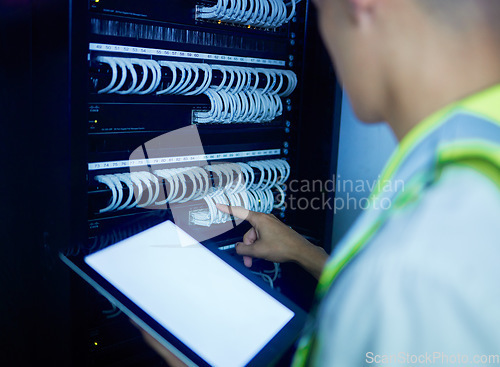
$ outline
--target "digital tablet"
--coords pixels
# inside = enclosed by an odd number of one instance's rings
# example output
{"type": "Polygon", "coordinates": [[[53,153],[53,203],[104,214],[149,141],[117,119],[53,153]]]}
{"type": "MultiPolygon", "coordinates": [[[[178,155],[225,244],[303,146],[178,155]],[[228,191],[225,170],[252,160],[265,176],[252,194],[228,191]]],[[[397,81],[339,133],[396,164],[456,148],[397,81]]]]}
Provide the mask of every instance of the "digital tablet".
{"type": "Polygon", "coordinates": [[[63,261],[187,365],[231,367],[269,365],[283,354],[299,336],[306,319],[306,313],[250,272],[241,264],[229,255],[208,244],[199,243],[169,220],[124,240],[92,253],[73,256],[60,254],[63,261]]]}

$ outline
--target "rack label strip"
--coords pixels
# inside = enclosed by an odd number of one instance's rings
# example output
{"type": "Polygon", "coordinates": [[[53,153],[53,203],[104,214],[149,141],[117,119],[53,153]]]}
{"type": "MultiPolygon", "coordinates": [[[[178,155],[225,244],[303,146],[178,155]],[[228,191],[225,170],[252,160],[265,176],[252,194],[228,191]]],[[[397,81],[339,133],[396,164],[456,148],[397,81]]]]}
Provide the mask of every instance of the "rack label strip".
{"type": "Polygon", "coordinates": [[[184,58],[217,61],[226,61],[242,63],[258,64],[278,66],[284,66],[286,65],[285,61],[268,59],[255,58],[225,55],[193,52],[169,50],[149,48],[128,46],[97,43],[90,43],[89,48],[90,51],[98,51],[115,52],[135,54],[163,56],[184,58]]]}
{"type": "Polygon", "coordinates": [[[272,149],[270,150],[260,150],[252,151],[234,152],[185,156],[174,157],[156,158],[133,160],[114,161],[89,163],[88,168],[89,171],[131,167],[138,166],[165,164],[180,163],[200,161],[206,161],[230,159],[253,157],[278,155],[281,153],[280,149],[272,149]]]}

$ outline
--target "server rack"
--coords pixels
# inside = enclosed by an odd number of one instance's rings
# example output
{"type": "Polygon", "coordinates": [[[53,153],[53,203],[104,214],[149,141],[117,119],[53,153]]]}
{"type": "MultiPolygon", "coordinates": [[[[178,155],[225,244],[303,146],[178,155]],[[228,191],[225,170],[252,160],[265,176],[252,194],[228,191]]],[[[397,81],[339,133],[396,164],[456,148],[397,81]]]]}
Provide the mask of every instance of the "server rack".
{"type": "MultiPolygon", "coordinates": [[[[162,365],[161,361],[142,343],[136,331],[108,302],[80,280],[68,273],[57,260],[57,251],[77,251],[107,240],[116,241],[173,216],[170,206],[154,210],[136,207],[99,213],[112,201],[112,189],[95,177],[129,172],[131,153],[149,141],[179,128],[197,126],[203,146],[203,161],[210,165],[217,154],[222,154],[225,162],[244,162],[278,159],[286,160],[291,168],[290,180],[330,180],[336,169],[341,94],[326,53],[319,38],[313,6],[305,0],[298,3],[296,13],[289,22],[277,27],[238,25],[216,19],[200,19],[200,7],[211,7],[217,2],[208,0],[146,1],[91,0],[87,3],[58,1],[33,5],[30,11],[32,33],[33,119],[42,122],[31,130],[37,141],[29,146],[31,154],[44,156],[34,171],[39,177],[45,177],[34,190],[40,201],[41,223],[33,240],[38,256],[35,261],[42,276],[37,287],[41,303],[34,317],[40,337],[33,360],[43,359],[60,365],[107,366],[162,365]],[[235,66],[252,71],[258,69],[291,70],[297,78],[297,85],[292,93],[280,99],[282,112],[264,121],[196,123],[194,116],[211,108],[209,97],[202,95],[157,95],[156,91],[167,88],[173,80],[171,69],[162,66],[158,74],[159,84],[146,94],[146,86],[139,87],[140,79],[151,85],[155,66],[141,64],[138,60],[152,60],[159,64],[163,62],[235,66]],[[130,67],[115,60],[135,60],[136,85],[132,85],[130,67]],[[113,72],[117,79],[113,87],[102,93],[113,82],[113,72]],[[122,94],[127,89],[135,89],[138,93],[122,94]],[[123,79],[123,85],[110,93],[119,83],[123,79]],[[57,353],[50,353],[55,342],[57,353]],[[114,71],[109,59],[117,63],[114,71]]],[[[333,211],[307,209],[298,211],[274,210],[274,214],[316,243],[330,250],[333,211]]],[[[312,278],[292,264],[284,264],[274,285],[305,309],[311,304],[314,282],[312,278]]],[[[234,243],[249,226],[241,225],[216,237],[221,247],[234,243]]],[[[178,217],[184,226],[193,226],[189,216],[203,205],[187,202],[184,218],[178,217]]],[[[193,156],[189,150],[179,150],[153,158],[193,156]]],[[[266,79],[261,73],[261,81],[250,80],[260,89],[265,89],[266,79]]],[[[214,84],[220,83],[225,73],[213,71],[214,84]]],[[[171,166],[161,165],[155,168],[182,167],[186,164],[174,162],[171,166]]],[[[122,182],[122,205],[128,186],[122,182]]],[[[146,162],[145,169],[154,173],[153,164],[146,162]]],[[[266,268],[271,264],[257,263],[257,270],[266,268]]],[[[143,158],[155,153],[147,149],[143,158]]],[[[215,186],[216,176],[209,176],[215,186]]],[[[324,193],[329,199],[334,193],[324,193]]]]}

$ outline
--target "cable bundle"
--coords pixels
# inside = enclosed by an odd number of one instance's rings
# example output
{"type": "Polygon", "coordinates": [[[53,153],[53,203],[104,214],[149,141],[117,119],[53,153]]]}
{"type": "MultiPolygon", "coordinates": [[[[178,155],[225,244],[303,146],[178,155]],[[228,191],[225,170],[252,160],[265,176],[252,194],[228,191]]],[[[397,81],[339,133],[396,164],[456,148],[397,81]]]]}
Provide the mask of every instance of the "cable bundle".
{"type": "Polygon", "coordinates": [[[222,75],[220,83],[203,92],[210,98],[211,107],[210,111],[195,111],[192,122],[199,123],[269,122],[282,114],[283,105],[280,97],[285,97],[292,93],[297,84],[296,74],[288,70],[282,70],[214,65],[212,70],[218,70],[222,75]]]}
{"type": "Polygon", "coordinates": [[[205,94],[209,97],[211,105],[210,111],[195,111],[193,115],[193,122],[198,124],[205,123],[238,123],[247,122],[260,123],[273,121],[277,117],[282,115],[283,107],[281,99],[275,94],[256,92],[252,94],[248,92],[242,92],[235,94],[228,93],[223,91],[217,91],[208,90],[205,94]]]}
{"type": "Polygon", "coordinates": [[[107,93],[128,94],[148,94],[156,91],[156,95],[183,95],[188,96],[204,94],[209,98],[211,106],[210,111],[195,111],[193,115],[193,123],[227,123],[252,122],[259,123],[272,121],[283,113],[283,105],[280,97],[286,97],[291,94],[297,85],[297,77],[295,73],[289,70],[241,67],[225,65],[213,65],[201,63],[191,63],[121,58],[116,57],[100,56],[97,60],[110,66],[112,74],[110,83],[104,88],[98,91],[99,94],[107,93]],[[161,82],[164,75],[169,81],[161,82]]]}
{"type": "MultiPolygon", "coordinates": [[[[238,177],[238,181],[230,180],[230,175],[226,176],[230,183],[224,187],[220,186],[204,197],[208,209],[202,209],[191,212],[191,223],[203,226],[209,226],[226,222],[231,221],[231,216],[216,209],[216,203],[234,206],[242,206],[249,210],[267,213],[271,213],[273,209],[278,209],[283,207],[285,202],[285,196],[284,185],[290,174],[290,165],[284,160],[267,160],[244,163],[238,163],[241,174],[238,177]],[[273,189],[277,190],[279,202],[275,204],[275,198],[273,193],[273,189]],[[257,181],[255,174],[254,169],[260,170],[260,177],[257,181]]],[[[217,174],[220,183],[224,178],[221,176],[228,173],[231,168],[223,164],[224,165],[209,166],[212,171],[217,174]]]]}
{"type": "Polygon", "coordinates": [[[292,0],[287,4],[282,0],[218,0],[216,5],[212,6],[201,6],[197,7],[197,18],[202,19],[217,20],[222,22],[266,28],[277,28],[290,21],[295,14],[296,8],[296,4],[301,0],[292,0]],[[286,8],[290,5],[290,9],[286,8]]]}
{"type": "Polygon", "coordinates": [[[99,94],[107,93],[110,94],[114,93],[121,94],[138,94],[142,95],[151,93],[157,88],[161,81],[162,73],[161,67],[156,61],[152,60],[133,58],[123,58],[103,56],[98,56],[97,61],[107,64],[111,67],[112,75],[111,80],[108,86],[98,91],[99,94]],[[139,83],[139,76],[136,67],[142,69],[142,76],[139,83]],[[131,79],[130,85],[124,86],[129,75],[131,79]]]}
{"type": "Polygon", "coordinates": [[[208,207],[208,210],[198,210],[191,212],[191,223],[202,226],[210,226],[213,224],[219,224],[231,221],[231,217],[217,209],[215,204],[222,204],[234,206],[241,206],[253,211],[267,213],[271,213],[275,206],[273,193],[271,189],[262,189],[256,190],[253,189],[249,190],[244,190],[237,193],[229,194],[221,192],[216,193],[206,196],[204,199],[208,207]]]}
{"type": "Polygon", "coordinates": [[[110,189],[112,196],[108,205],[98,212],[103,213],[130,209],[135,207],[141,208],[199,200],[204,200],[208,209],[193,211],[191,219],[194,224],[203,225],[209,225],[229,220],[228,216],[216,210],[215,203],[243,206],[251,210],[263,212],[270,212],[275,208],[281,208],[285,201],[285,194],[284,185],[290,174],[290,165],[284,159],[268,160],[208,165],[202,168],[197,166],[192,167],[174,168],[156,170],[152,173],[147,171],[100,175],[96,176],[95,180],[105,185],[110,189]],[[275,204],[273,190],[279,193],[279,202],[275,204]],[[160,196],[164,184],[167,189],[164,196],[160,196]]]}
{"type": "Polygon", "coordinates": [[[147,171],[115,174],[100,175],[96,176],[95,180],[108,186],[112,194],[112,198],[108,206],[100,210],[99,213],[124,210],[136,207],[142,208],[154,204],[160,193],[160,182],[156,176],[147,171]],[[128,196],[124,201],[124,186],[128,188],[128,196]],[[144,191],[147,191],[147,198],[141,205],[140,203],[144,195],[144,191]],[[134,189],[136,188],[135,201],[134,198],[134,189]]]}
{"type": "Polygon", "coordinates": [[[155,92],[159,95],[199,95],[205,93],[210,88],[217,92],[222,91],[234,94],[246,91],[252,93],[259,91],[263,93],[276,94],[281,97],[286,97],[292,93],[297,85],[297,77],[295,73],[289,70],[244,67],[225,65],[214,65],[202,63],[192,63],[168,61],[159,61],[145,59],[99,56],[96,61],[108,65],[111,69],[111,81],[106,87],[98,91],[99,94],[147,94],[155,92]],[[171,81],[163,83],[162,88],[158,90],[163,77],[171,81]],[[220,81],[213,77],[216,73],[220,81]]]}

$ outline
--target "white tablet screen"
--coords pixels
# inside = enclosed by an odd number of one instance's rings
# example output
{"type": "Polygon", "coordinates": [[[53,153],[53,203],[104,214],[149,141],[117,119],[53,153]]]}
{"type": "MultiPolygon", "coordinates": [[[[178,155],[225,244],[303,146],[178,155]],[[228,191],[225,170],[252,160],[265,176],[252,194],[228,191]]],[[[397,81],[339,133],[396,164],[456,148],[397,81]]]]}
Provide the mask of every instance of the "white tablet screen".
{"type": "Polygon", "coordinates": [[[213,366],[244,366],[290,321],[294,313],[258,287],[172,223],[168,221],[86,257],[85,262],[197,354],[213,366]]]}

